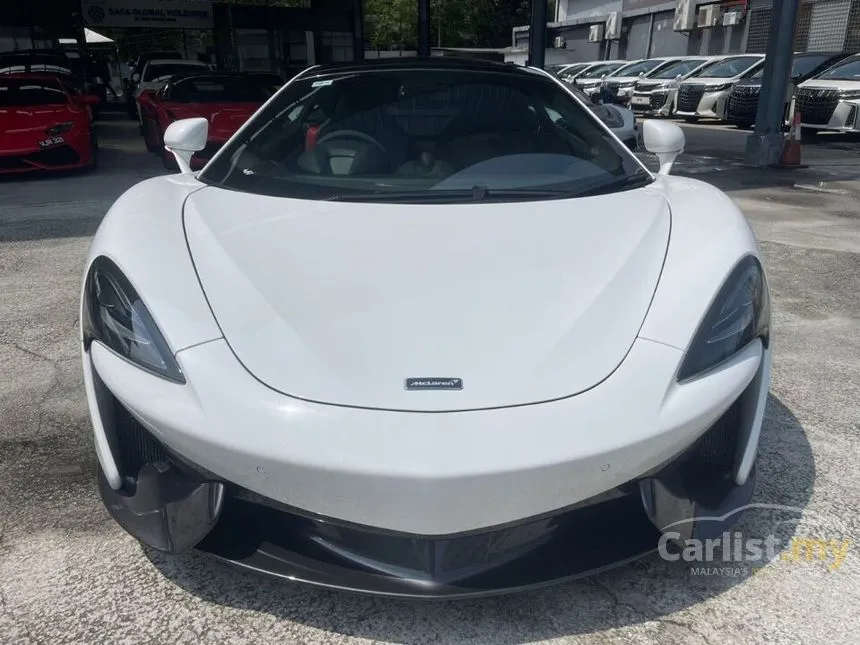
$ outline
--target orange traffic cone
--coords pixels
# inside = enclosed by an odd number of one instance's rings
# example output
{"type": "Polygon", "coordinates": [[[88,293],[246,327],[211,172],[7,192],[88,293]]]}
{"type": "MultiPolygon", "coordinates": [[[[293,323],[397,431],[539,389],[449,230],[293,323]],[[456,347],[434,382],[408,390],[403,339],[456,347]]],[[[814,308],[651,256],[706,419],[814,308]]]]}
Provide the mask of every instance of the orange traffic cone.
{"type": "Polygon", "coordinates": [[[801,113],[796,111],[793,120],[788,137],[785,143],[781,157],[779,167],[794,168],[802,167],[801,158],[801,113]]]}

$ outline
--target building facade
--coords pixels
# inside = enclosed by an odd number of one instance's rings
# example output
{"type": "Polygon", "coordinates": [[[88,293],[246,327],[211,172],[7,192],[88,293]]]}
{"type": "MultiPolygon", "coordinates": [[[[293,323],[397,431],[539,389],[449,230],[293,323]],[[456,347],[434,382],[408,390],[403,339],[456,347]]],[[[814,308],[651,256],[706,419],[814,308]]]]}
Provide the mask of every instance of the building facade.
{"type": "MultiPolygon", "coordinates": [[[[709,6],[714,25],[676,30],[676,11],[683,0],[558,0],[552,22],[548,23],[546,64],[611,59],[635,59],[660,56],[711,55],[766,51],[773,3],[787,0],[690,0],[686,3],[694,24],[700,12],[709,6]],[[616,13],[620,21],[620,37],[591,42],[589,36],[594,25],[604,25],[611,14],[616,13]]],[[[838,51],[855,52],[860,50],[860,0],[800,0],[794,51],[838,51]]],[[[526,62],[530,28],[526,25],[513,28],[513,46],[506,60],[517,63],[526,62]]]]}

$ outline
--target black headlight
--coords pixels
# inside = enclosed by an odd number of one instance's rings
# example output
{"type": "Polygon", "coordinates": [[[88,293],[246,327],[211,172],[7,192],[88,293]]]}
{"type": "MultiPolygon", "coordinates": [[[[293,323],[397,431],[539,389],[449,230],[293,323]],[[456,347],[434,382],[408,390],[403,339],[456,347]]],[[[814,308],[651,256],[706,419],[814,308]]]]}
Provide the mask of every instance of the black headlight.
{"type": "Polygon", "coordinates": [[[700,325],[688,350],[678,374],[678,381],[687,380],[711,369],[734,355],[758,337],[767,343],[769,338],[770,306],[765,276],[758,260],[748,255],[733,269],[700,325]]]}
{"type": "Polygon", "coordinates": [[[93,263],[88,274],[85,286],[82,327],[86,347],[94,340],[99,341],[119,355],[138,366],[159,376],[178,383],[184,383],[185,379],[167,344],[137,293],[116,265],[106,257],[98,257],[93,263]]]}
{"type": "Polygon", "coordinates": [[[73,126],[73,122],[65,122],[63,123],[57,124],[49,127],[44,130],[45,134],[49,136],[56,136],[64,133],[70,130],[73,126]]]}

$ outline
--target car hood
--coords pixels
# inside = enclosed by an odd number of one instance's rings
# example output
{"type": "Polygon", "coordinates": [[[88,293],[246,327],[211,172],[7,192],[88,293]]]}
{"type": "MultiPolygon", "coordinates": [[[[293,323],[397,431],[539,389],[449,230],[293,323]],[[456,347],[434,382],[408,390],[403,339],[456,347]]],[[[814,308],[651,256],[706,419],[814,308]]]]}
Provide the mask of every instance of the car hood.
{"type": "Polygon", "coordinates": [[[14,107],[0,108],[0,134],[13,136],[18,135],[30,135],[34,134],[42,135],[45,128],[58,123],[73,120],[75,114],[66,106],[35,106],[31,107],[14,107]]]}
{"type": "Polygon", "coordinates": [[[209,138],[226,140],[238,130],[262,104],[246,103],[171,103],[167,102],[164,109],[178,119],[200,117],[207,119],[209,123],[209,138]]]}
{"type": "Polygon", "coordinates": [[[806,89],[830,89],[853,90],[860,90],[860,81],[842,80],[827,80],[814,78],[800,84],[798,87],[806,89]]]}
{"type": "Polygon", "coordinates": [[[734,77],[722,77],[708,78],[692,77],[682,82],[682,84],[712,86],[722,85],[728,83],[734,83],[740,78],[738,75],[734,77]]]}
{"type": "Polygon", "coordinates": [[[639,190],[568,200],[500,204],[414,205],[311,201],[255,195],[208,186],[188,197],[184,212],[187,239],[203,290],[228,344],[244,367],[263,383],[288,395],[325,403],[394,410],[445,411],[511,406],[557,399],[585,391],[609,376],[627,355],[644,320],[659,279],[669,239],[670,211],[665,196],[653,185],[639,190]],[[460,379],[461,389],[408,390],[404,383],[409,379],[460,379]]]}
{"type": "Polygon", "coordinates": [[[761,87],[762,83],[762,80],[757,78],[758,79],[742,79],[735,83],[735,87],[761,87]]]}

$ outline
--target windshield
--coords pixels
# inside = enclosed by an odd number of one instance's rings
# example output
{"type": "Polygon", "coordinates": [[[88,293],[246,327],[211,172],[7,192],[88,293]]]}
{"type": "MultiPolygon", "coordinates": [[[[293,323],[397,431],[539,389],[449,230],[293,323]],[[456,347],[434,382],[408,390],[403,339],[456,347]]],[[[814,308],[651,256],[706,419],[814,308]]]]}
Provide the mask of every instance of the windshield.
{"type": "Polygon", "coordinates": [[[830,68],[818,76],[817,79],[838,80],[848,80],[855,81],[860,80],[860,58],[852,58],[830,68]]]}
{"type": "MultiPolygon", "coordinates": [[[[828,55],[823,55],[819,56],[806,56],[795,58],[792,66],[791,77],[795,79],[806,75],[813,71],[818,67],[826,62],[832,56],[828,55]]],[[[761,67],[748,77],[752,79],[762,79],[764,72],[764,67],[761,67]]]]}
{"type": "Polygon", "coordinates": [[[238,190],[293,198],[353,201],[384,201],[406,200],[417,204],[452,201],[544,199],[613,190],[651,182],[651,177],[628,151],[603,129],[590,111],[549,78],[528,73],[425,69],[333,73],[301,79],[282,90],[277,99],[255,115],[241,134],[233,138],[200,176],[203,181],[238,190]]]}
{"type": "Polygon", "coordinates": [[[749,56],[747,57],[738,57],[716,61],[705,67],[694,76],[700,78],[730,78],[738,75],[744,72],[763,59],[756,57],[749,56]]]}
{"type": "Polygon", "coordinates": [[[558,76],[561,75],[568,75],[575,74],[579,71],[587,67],[588,63],[578,63],[580,64],[553,65],[545,67],[548,73],[558,76]]]}
{"type": "Polygon", "coordinates": [[[625,66],[617,70],[613,75],[619,77],[632,77],[637,76],[641,73],[646,74],[650,72],[665,61],[656,59],[647,60],[625,66]]]}
{"type": "Polygon", "coordinates": [[[685,76],[706,62],[700,59],[691,59],[676,62],[648,76],[648,78],[659,79],[673,79],[680,75],[685,76]]]}
{"type": "Polygon", "coordinates": [[[794,78],[805,76],[812,72],[833,57],[829,55],[822,55],[820,56],[805,56],[794,59],[791,75],[794,78]]]}
{"type": "Polygon", "coordinates": [[[171,90],[167,100],[179,103],[247,102],[254,103],[264,103],[274,91],[265,84],[265,79],[258,79],[243,77],[216,76],[192,78],[176,81],[171,90]]]}
{"type": "Polygon", "coordinates": [[[146,69],[142,81],[150,81],[169,76],[176,73],[197,70],[206,70],[205,65],[196,65],[189,63],[178,63],[153,64],[149,64],[146,69]]]}
{"type": "Polygon", "coordinates": [[[59,84],[43,80],[19,79],[0,79],[0,107],[25,107],[66,104],[69,100],[59,84]]]}
{"type": "Polygon", "coordinates": [[[598,78],[605,74],[608,74],[624,66],[626,63],[611,63],[607,64],[598,65],[582,73],[577,79],[598,78]]]}

